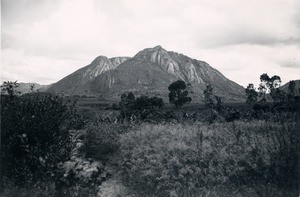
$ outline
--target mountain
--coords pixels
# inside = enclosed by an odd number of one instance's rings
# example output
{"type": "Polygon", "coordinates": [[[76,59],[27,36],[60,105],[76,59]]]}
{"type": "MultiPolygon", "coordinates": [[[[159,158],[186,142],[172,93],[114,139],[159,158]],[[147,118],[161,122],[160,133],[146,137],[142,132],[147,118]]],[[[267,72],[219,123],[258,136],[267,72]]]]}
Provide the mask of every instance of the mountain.
{"type": "Polygon", "coordinates": [[[132,91],[137,95],[146,94],[167,97],[168,93],[168,86],[174,81],[181,79],[188,83],[192,93],[192,97],[197,98],[197,103],[202,99],[204,90],[207,84],[211,84],[216,94],[223,97],[227,100],[239,100],[244,98],[244,88],[236,83],[231,81],[218,71],[205,62],[191,58],[185,55],[163,49],[160,45],[153,48],[147,48],[139,52],[132,58],[125,57],[109,58],[102,56],[97,57],[91,64],[78,70],[59,81],[51,87],[48,91],[66,94],[72,94],[101,95],[107,98],[118,98],[123,92],[132,91]]]}
{"type": "MultiPolygon", "coordinates": [[[[294,80],[295,82],[296,95],[298,95],[299,97],[300,93],[300,80],[294,80]]],[[[286,92],[288,92],[289,83],[291,82],[287,82],[287,83],[280,87],[280,89],[286,92]]]]}
{"type": "Polygon", "coordinates": [[[103,94],[108,93],[112,96],[120,97],[121,93],[127,91],[131,91],[137,94],[152,94],[157,96],[162,95],[167,92],[167,87],[174,81],[179,79],[175,76],[166,72],[161,68],[152,62],[134,58],[133,58],[119,65],[116,69],[108,71],[98,76],[93,80],[86,84],[86,89],[88,89],[93,93],[103,94]]]}
{"type": "Polygon", "coordinates": [[[110,58],[110,59],[104,56],[99,56],[93,60],[90,64],[82,68],[67,76],[51,86],[47,91],[51,92],[60,93],[67,95],[76,94],[84,94],[89,91],[83,89],[83,86],[88,82],[92,80],[99,75],[109,70],[115,69],[118,66],[125,61],[131,58],[127,57],[120,57],[110,58]]]}
{"type": "Polygon", "coordinates": [[[38,91],[43,92],[47,90],[52,84],[48,85],[43,85],[36,83],[25,83],[21,82],[20,81],[18,89],[17,87],[16,90],[20,92],[21,94],[30,93],[30,90],[32,85],[34,86],[33,91],[38,91]]]}

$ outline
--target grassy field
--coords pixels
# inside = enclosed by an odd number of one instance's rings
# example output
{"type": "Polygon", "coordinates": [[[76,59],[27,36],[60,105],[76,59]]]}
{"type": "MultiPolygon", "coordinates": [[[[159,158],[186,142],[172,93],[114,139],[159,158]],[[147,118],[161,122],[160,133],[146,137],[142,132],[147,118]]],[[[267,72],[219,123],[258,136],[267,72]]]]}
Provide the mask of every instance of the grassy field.
{"type": "Polygon", "coordinates": [[[295,125],[288,123],[281,124],[262,121],[242,122],[238,121],[231,123],[217,123],[209,125],[198,122],[191,124],[142,124],[139,129],[133,130],[122,135],[120,140],[121,170],[125,183],[136,191],[139,191],[141,196],[295,196],[295,179],[296,151],[295,147],[297,138],[295,125]]]}
{"type": "MultiPolygon", "coordinates": [[[[206,121],[210,111],[202,104],[192,103],[174,112],[179,113],[198,114],[197,119],[183,119],[179,121],[161,121],[149,123],[141,122],[130,122],[125,126],[120,123],[103,123],[99,122],[87,128],[87,138],[84,152],[87,152],[89,157],[103,160],[108,151],[110,155],[115,155],[114,161],[118,161],[117,168],[118,174],[122,174],[123,183],[141,196],[297,196],[297,147],[299,147],[299,134],[293,114],[266,113],[261,120],[242,118],[236,121],[228,122],[221,118],[211,123],[206,121]]],[[[108,102],[92,99],[82,99],[77,106],[82,114],[90,118],[103,120],[107,117],[113,120],[118,118],[120,111],[111,108],[114,102],[108,102]]],[[[242,113],[248,109],[244,103],[225,103],[227,107],[235,109],[242,113]]],[[[174,111],[174,107],[167,103],[161,111],[174,111]]]]}

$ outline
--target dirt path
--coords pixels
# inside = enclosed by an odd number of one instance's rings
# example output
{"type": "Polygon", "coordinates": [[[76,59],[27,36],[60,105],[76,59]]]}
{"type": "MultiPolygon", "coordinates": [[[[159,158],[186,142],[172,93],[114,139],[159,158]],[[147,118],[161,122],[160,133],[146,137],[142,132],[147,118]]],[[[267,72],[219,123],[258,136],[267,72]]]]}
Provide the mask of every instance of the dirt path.
{"type": "Polygon", "coordinates": [[[110,158],[105,171],[112,175],[111,176],[108,180],[102,183],[99,187],[98,197],[138,197],[138,195],[134,194],[134,192],[122,184],[121,177],[121,176],[118,172],[118,162],[119,158],[118,153],[116,153],[110,158]]]}
{"type": "MultiPolygon", "coordinates": [[[[99,186],[97,196],[100,197],[137,197],[132,191],[122,184],[121,178],[119,174],[118,173],[118,153],[114,153],[116,154],[112,155],[104,170],[105,174],[105,178],[110,177],[99,186]]],[[[73,141],[76,145],[72,152],[72,157],[71,157],[74,162],[78,162],[86,165],[87,170],[92,169],[99,165],[97,161],[94,161],[91,163],[84,158],[79,154],[78,149],[82,146],[83,142],[82,141],[79,137],[84,131],[78,132],[80,131],[73,131],[72,133],[72,137],[73,141]]]]}

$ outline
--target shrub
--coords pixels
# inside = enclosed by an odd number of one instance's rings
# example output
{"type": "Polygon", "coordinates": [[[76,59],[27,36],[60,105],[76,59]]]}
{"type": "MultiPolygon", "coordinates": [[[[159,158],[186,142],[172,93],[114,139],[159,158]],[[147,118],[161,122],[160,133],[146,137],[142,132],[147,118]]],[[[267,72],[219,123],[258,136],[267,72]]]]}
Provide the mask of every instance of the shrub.
{"type": "Polygon", "coordinates": [[[120,106],[119,106],[115,103],[113,103],[111,107],[113,110],[121,110],[120,106]]]}
{"type": "Polygon", "coordinates": [[[270,108],[267,102],[258,102],[254,104],[253,109],[253,110],[257,111],[266,112],[270,110],[270,108]]]}
{"type": "Polygon", "coordinates": [[[71,106],[65,105],[60,97],[48,94],[35,93],[23,96],[7,95],[1,95],[1,130],[2,140],[1,145],[2,153],[1,157],[3,168],[3,174],[6,186],[9,184],[23,186],[33,184],[39,181],[44,181],[53,180],[56,174],[59,170],[57,166],[58,163],[66,161],[69,157],[72,147],[70,137],[68,130],[69,126],[69,119],[72,115],[71,106]]]}
{"type": "Polygon", "coordinates": [[[150,97],[150,98],[146,96],[141,96],[137,98],[136,99],[134,103],[133,108],[135,110],[153,109],[158,109],[163,107],[164,105],[163,99],[155,97],[150,97]]]}
{"type": "Polygon", "coordinates": [[[241,115],[240,116],[240,112],[237,110],[233,108],[228,108],[228,106],[226,112],[225,116],[225,120],[228,122],[231,122],[237,120],[239,120],[241,115]]]}
{"type": "Polygon", "coordinates": [[[124,93],[121,97],[121,102],[119,103],[121,110],[120,119],[123,120],[135,121],[144,120],[159,121],[163,116],[161,111],[160,110],[164,105],[163,99],[156,97],[151,97],[145,96],[143,95],[135,99],[133,93],[129,94],[124,93]]]}

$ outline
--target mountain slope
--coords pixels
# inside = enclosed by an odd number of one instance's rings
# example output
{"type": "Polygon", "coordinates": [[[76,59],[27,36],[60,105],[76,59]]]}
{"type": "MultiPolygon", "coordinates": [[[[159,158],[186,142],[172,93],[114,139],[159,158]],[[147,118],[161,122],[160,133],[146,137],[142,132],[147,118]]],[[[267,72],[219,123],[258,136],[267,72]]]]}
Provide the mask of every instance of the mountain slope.
{"type": "Polygon", "coordinates": [[[87,87],[91,92],[103,94],[107,93],[117,95],[125,91],[132,91],[137,94],[141,94],[152,93],[157,95],[162,94],[167,91],[168,86],[174,81],[178,79],[173,75],[163,71],[160,67],[155,64],[151,62],[134,58],[123,63],[117,68],[104,73],[100,75],[93,80],[87,83],[87,87]]]}
{"type": "MultiPolygon", "coordinates": [[[[295,85],[296,95],[298,95],[299,97],[300,93],[300,80],[293,80],[295,81],[295,85]]],[[[280,89],[286,92],[288,92],[288,87],[290,82],[287,82],[287,83],[280,87],[280,89]]]]}
{"type": "Polygon", "coordinates": [[[123,92],[128,91],[132,91],[139,95],[146,94],[167,97],[168,93],[168,86],[174,81],[181,79],[188,83],[191,91],[195,93],[191,96],[197,98],[197,102],[202,101],[203,93],[208,83],[212,85],[216,94],[223,97],[227,100],[239,100],[244,98],[244,88],[236,83],[231,81],[204,61],[200,61],[181,54],[163,49],[160,45],[153,48],[147,48],[139,52],[132,58],[108,58],[103,56],[99,56],[89,65],[76,71],[53,85],[49,90],[53,92],[67,94],[73,94],[101,95],[107,98],[117,97],[123,92]]]}
{"type": "Polygon", "coordinates": [[[122,63],[127,60],[131,58],[127,57],[118,57],[110,58],[110,59],[104,56],[100,56],[96,58],[90,64],[82,68],[67,76],[61,80],[51,86],[47,91],[56,93],[60,93],[68,95],[73,94],[83,94],[87,92],[82,89],[85,84],[104,72],[114,69],[122,63]]]}
{"type": "Polygon", "coordinates": [[[150,61],[161,66],[162,69],[169,73],[174,75],[178,78],[192,84],[198,84],[199,89],[203,92],[207,84],[212,84],[216,92],[220,94],[229,94],[244,95],[244,89],[243,87],[228,79],[218,71],[205,62],[190,58],[182,54],[179,54],[175,52],[171,52],[167,51],[160,46],[155,46],[157,47],[145,49],[137,54],[134,58],[145,59],[150,61]]]}
{"type": "Polygon", "coordinates": [[[48,85],[43,85],[36,83],[25,83],[21,82],[20,81],[19,86],[16,90],[18,91],[22,94],[30,93],[31,92],[30,90],[32,85],[34,85],[33,91],[38,91],[43,92],[50,87],[51,87],[52,84],[48,85]]]}

